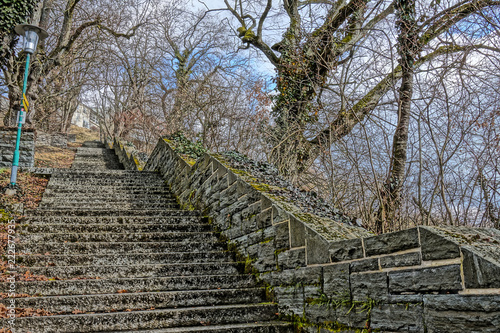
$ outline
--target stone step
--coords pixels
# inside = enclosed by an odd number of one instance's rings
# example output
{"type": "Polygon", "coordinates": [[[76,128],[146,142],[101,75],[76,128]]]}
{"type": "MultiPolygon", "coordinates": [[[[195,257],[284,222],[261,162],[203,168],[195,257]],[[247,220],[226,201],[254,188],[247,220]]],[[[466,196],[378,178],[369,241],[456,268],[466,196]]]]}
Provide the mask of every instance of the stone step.
{"type": "Polygon", "coordinates": [[[80,223],[66,224],[38,224],[18,227],[18,235],[26,235],[32,233],[50,233],[54,234],[65,233],[87,233],[91,232],[96,233],[146,233],[169,232],[207,232],[211,231],[211,226],[207,224],[195,223],[183,223],[179,224],[167,223],[168,224],[160,223],[132,224],[130,223],[125,224],[121,223],[117,224],[113,224],[109,223],[105,224],[96,224],[90,223],[84,224],[80,223]]]}
{"type": "Polygon", "coordinates": [[[53,185],[49,182],[46,189],[44,193],[88,193],[94,194],[95,193],[103,194],[114,193],[118,194],[125,193],[131,193],[129,194],[138,193],[171,193],[165,186],[161,185],[152,185],[144,184],[140,186],[116,186],[118,185],[107,186],[91,185],[93,186],[83,185],[74,185],[71,187],[64,185],[53,185]]]}
{"type": "Polygon", "coordinates": [[[177,209],[172,209],[168,210],[164,209],[157,210],[143,209],[138,209],[127,211],[122,210],[124,209],[82,209],[69,211],[66,209],[47,209],[43,210],[26,210],[26,215],[31,216],[35,215],[39,217],[52,216],[110,216],[119,217],[126,216],[130,217],[135,216],[155,216],[159,217],[182,216],[200,216],[200,211],[189,211],[177,209]]]}
{"type": "Polygon", "coordinates": [[[104,178],[100,179],[99,178],[87,179],[55,179],[51,180],[49,185],[52,187],[55,186],[73,186],[78,185],[93,186],[140,186],[144,185],[151,186],[164,186],[163,180],[159,179],[129,179],[108,179],[104,178]]]}
{"type": "Polygon", "coordinates": [[[85,175],[89,175],[89,177],[106,175],[113,176],[124,176],[143,177],[151,175],[160,175],[155,171],[143,171],[139,172],[134,170],[94,170],[96,171],[88,170],[82,171],[71,169],[55,169],[54,175],[79,175],[83,176],[85,175]]]}
{"type": "MultiPolygon", "coordinates": [[[[36,243],[26,244],[22,243],[16,246],[17,254],[86,254],[91,253],[97,255],[112,254],[121,253],[136,254],[140,253],[144,254],[149,253],[193,253],[214,251],[213,252],[224,251],[227,243],[218,241],[210,242],[205,241],[203,242],[118,242],[110,243],[96,242],[74,243],[54,243],[50,242],[44,243],[36,243]]],[[[185,258],[189,255],[177,255],[179,258],[185,258]]],[[[191,260],[195,257],[191,255],[191,260]]],[[[174,258],[174,255],[169,258],[174,258]]]]}
{"type": "Polygon", "coordinates": [[[188,263],[206,263],[227,262],[232,260],[230,252],[212,251],[206,251],[204,252],[187,252],[155,253],[148,252],[140,253],[123,253],[117,252],[110,254],[51,254],[47,255],[35,254],[18,255],[16,258],[19,265],[26,267],[41,267],[45,266],[49,267],[54,266],[60,267],[67,266],[106,265],[133,265],[139,263],[143,264],[188,263]]]}
{"type": "Polygon", "coordinates": [[[75,179],[79,179],[87,177],[91,179],[95,178],[99,178],[108,177],[112,179],[162,179],[159,173],[151,171],[137,172],[132,172],[129,170],[94,170],[96,171],[89,170],[81,171],[74,169],[65,169],[68,171],[58,171],[54,172],[53,177],[60,178],[75,179]]]}
{"type": "MultiPolygon", "coordinates": [[[[108,331],[105,333],[183,333],[202,333],[209,332],[232,333],[292,333],[296,332],[293,325],[290,323],[274,321],[267,322],[261,322],[237,324],[221,325],[214,325],[190,327],[172,328],[148,330],[132,331],[108,331]]],[[[348,333],[348,331],[344,331],[342,332],[348,333]]]]}
{"type": "Polygon", "coordinates": [[[152,329],[173,327],[192,326],[203,324],[217,325],[246,322],[269,321],[277,319],[277,306],[273,304],[238,304],[230,305],[194,307],[174,309],[166,309],[139,311],[92,314],[70,315],[62,315],[20,318],[16,319],[16,329],[41,333],[53,333],[56,326],[58,332],[74,332],[77,327],[79,332],[94,332],[100,330],[129,330],[152,329]]]}
{"type": "Polygon", "coordinates": [[[88,156],[95,157],[105,156],[109,156],[116,157],[113,150],[105,148],[91,148],[79,147],[78,149],[77,147],[76,157],[82,159],[88,156]]]}
{"type": "Polygon", "coordinates": [[[48,202],[62,199],[66,199],[76,201],[91,201],[95,202],[104,201],[109,201],[113,202],[120,201],[129,201],[160,200],[173,202],[177,202],[176,201],[175,197],[166,191],[163,193],[138,193],[132,194],[128,193],[116,194],[107,194],[95,193],[94,195],[90,195],[87,193],[72,192],[62,193],[57,192],[45,193],[43,195],[43,201],[48,202]]]}
{"type": "Polygon", "coordinates": [[[71,168],[79,170],[107,170],[113,169],[118,170],[123,170],[124,168],[122,164],[117,161],[113,159],[106,159],[106,158],[102,161],[92,161],[91,158],[87,158],[85,161],[81,161],[77,160],[73,161],[71,168]]]}
{"type": "Polygon", "coordinates": [[[106,160],[102,162],[100,161],[94,161],[94,162],[89,159],[88,158],[85,162],[81,161],[77,161],[79,160],[73,162],[71,168],[79,170],[90,170],[88,171],[95,170],[114,170],[112,169],[118,170],[122,170],[124,169],[123,165],[113,160],[106,160]]]}
{"type": "Polygon", "coordinates": [[[172,204],[177,202],[174,198],[170,197],[166,198],[160,195],[145,195],[141,198],[137,197],[136,198],[124,199],[117,198],[113,199],[109,198],[109,199],[104,198],[83,196],[77,197],[62,196],[49,198],[43,196],[42,203],[46,204],[65,203],[71,204],[88,203],[96,203],[96,204],[108,202],[114,204],[124,203],[129,204],[136,204],[159,203],[165,203],[172,204]]]}
{"type": "Polygon", "coordinates": [[[151,241],[155,242],[160,241],[168,241],[172,242],[193,241],[197,242],[208,241],[213,241],[217,239],[213,232],[153,232],[132,234],[127,232],[119,233],[105,233],[93,232],[91,233],[55,233],[31,234],[23,235],[22,241],[27,243],[34,242],[146,242],[151,241]]]}
{"type": "Polygon", "coordinates": [[[45,202],[43,200],[37,208],[41,210],[54,208],[59,209],[68,209],[72,210],[77,209],[119,209],[123,210],[148,209],[172,209],[179,208],[178,202],[158,201],[152,201],[148,203],[147,201],[141,202],[129,202],[125,201],[119,202],[108,202],[104,201],[96,202],[91,201],[89,202],[61,201],[45,202]]]}
{"type": "Polygon", "coordinates": [[[56,224],[56,225],[61,224],[67,225],[68,224],[126,224],[151,224],[174,225],[203,224],[207,224],[207,219],[196,215],[192,216],[186,216],[109,216],[46,216],[42,217],[36,216],[27,216],[21,219],[20,223],[25,226],[29,225],[56,224]]]}
{"type": "Polygon", "coordinates": [[[56,169],[53,175],[60,176],[58,175],[65,176],[78,176],[82,177],[87,174],[89,177],[102,176],[104,175],[112,177],[146,177],[153,176],[160,177],[159,173],[155,171],[143,171],[139,172],[134,170],[112,170],[80,171],[72,169],[56,169]]]}
{"type": "Polygon", "coordinates": [[[117,198],[121,196],[131,196],[146,197],[150,195],[159,195],[166,199],[175,199],[171,192],[163,187],[153,187],[142,191],[137,189],[137,187],[124,187],[120,188],[116,187],[113,189],[103,187],[100,189],[84,188],[74,189],[71,191],[64,189],[65,190],[51,189],[46,189],[42,198],[49,198],[70,197],[74,198],[93,197],[104,197],[117,198]]]}
{"type": "Polygon", "coordinates": [[[34,275],[65,280],[79,277],[92,278],[125,278],[129,277],[142,278],[151,278],[173,276],[215,275],[219,274],[229,275],[234,274],[238,274],[238,269],[242,269],[242,265],[234,262],[229,262],[211,263],[201,262],[199,263],[159,264],[151,264],[147,265],[141,264],[130,265],[88,266],[63,266],[41,267],[21,267],[16,270],[22,274],[29,272],[34,275]]]}
{"type": "Polygon", "coordinates": [[[16,298],[16,307],[23,308],[43,309],[54,314],[66,314],[78,310],[81,312],[91,312],[100,313],[105,312],[124,311],[128,309],[173,308],[180,308],[197,306],[238,304],[251,303],[257,303],[265,299],[265,288],[243,288],[239,289],[226,289],[204,290],[130,293],[87,295],[16,298]]]}
{"type": "Polygon", "coordinates": [[[84,147],[91,148],[106,148],[105,144],[99,141],[86,141],[82,143],[82,148],[86,148],[84,147]]]}
{"type": "MultiPolygon", "coordinates": [[[[125,278],[103,279],[71,280],[39,281],[26,282],[16,281],[16,290],[17,294],[26,294],[32,296],[52,296],[75,295],[103,294],[116,293],[125,291],[130,293],[137,292],[173,291],[194,290],[234,289],[245,288],[251,288],[255,287],[255,281],[253,276],[249,275],[203,275],[195,276],[158,277],[154,279],[146,278],[125,278]]],[[[1,290],[9,290],[9,283],[0,283],[1,290]]]]}

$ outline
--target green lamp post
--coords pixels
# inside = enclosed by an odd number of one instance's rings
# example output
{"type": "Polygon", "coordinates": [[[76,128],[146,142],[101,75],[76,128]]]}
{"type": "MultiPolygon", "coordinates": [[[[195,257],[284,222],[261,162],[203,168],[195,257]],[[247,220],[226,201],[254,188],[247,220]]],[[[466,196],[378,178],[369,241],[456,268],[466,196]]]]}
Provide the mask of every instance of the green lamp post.
{"type": "Polygon", "coordinates": [[[21,108],[19,112],[17,121],[18,125],[16,144],[12,164],[12,169],[10,183],[11,187],[16,186],[17,176],[17,172],[19,164],[19,153],[21,134],[22,125],[25,121],[25,110],[27,113],[28,102],[25,96],[26,92],[30,61],[30,57],[36,50],[38,41],[46,38],[48,34],[45,30],[37,26],[28,24],[22,24],[15,27],[15,32],[24,37],[24,44],[23,49],[27,54],[23,85],[23,90],[21,108]]]}

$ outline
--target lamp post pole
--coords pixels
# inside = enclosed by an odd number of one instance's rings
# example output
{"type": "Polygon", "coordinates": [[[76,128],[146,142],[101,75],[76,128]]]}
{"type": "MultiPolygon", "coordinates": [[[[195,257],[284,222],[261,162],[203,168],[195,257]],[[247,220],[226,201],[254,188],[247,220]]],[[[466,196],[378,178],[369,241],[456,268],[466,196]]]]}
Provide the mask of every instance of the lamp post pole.
{"type": "Polygon", "coordinates": [[[27,54],[24,76],[21,107],[19,112],[17,121],[18,125],[15,149],[13,157],[10,184],[11,189],[15,187],[17,180],[17,173],[19,165],[20,147],[20,142],[22,129],[22,125],[25,121],[25,115],[28,111],[28,102],[26,96],[27,84],[29,72],[30,60],[31,55],[36,51],[38,41],[44,39],[48,36],[47,32],[38,26],[26,24],[22,24],[15,27],[16,33],[24,37],[24,45],[23,49],[27,54]]]}
{"type": "MultiPolygon", "coordinates": [[[[19,162],[20,150],[19,152],[20,146],[20,141],[21,137],[22,125],[24,123],[25,111],[22,102],[21,107],[19,112],[17,133],[16,142],[12,165],[12,169],[11,174],[10,183],[12,187],[16,185],[17,179],[17,173],[19,162]]],[[[22,101],[24,102],[26,92],[27,88],[27,83],[29,72],[30,58],[31,54],[27,52],[27,57],[26,61],[24,77],[22,95],[22,101]]]]}

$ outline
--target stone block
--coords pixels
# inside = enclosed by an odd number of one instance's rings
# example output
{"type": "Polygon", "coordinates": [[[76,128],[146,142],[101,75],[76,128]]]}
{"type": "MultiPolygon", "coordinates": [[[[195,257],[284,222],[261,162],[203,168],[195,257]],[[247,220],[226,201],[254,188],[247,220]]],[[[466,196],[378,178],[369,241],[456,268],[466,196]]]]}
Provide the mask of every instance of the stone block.
{"type": "Polygon", "coordinates": [[[322,278],[322,267],[318,266],[313,267],[306,267],[295,269],[290,269],[263,275],[262,277],[267,282],[273,285],[282,286],[293,286],[299,284],[304,284],[308,285],[319,284],[322,278]]]}
{"type": "Polygon", "coordinates": [[[294,217],[292,215],[290,218],[290,245],[292,248],[295,247],[301,247],[305,246],[305,224],[294,217]]]}
{"type": "Polygon", "coordinates": [[[368,258],[370,259],[366,259],[352,262],[350,265],[351,265],[351,272],[356,273],[354,272],[374,271],[378,271],[379,269],[379,265],[378,258],[368,258]]]}
{"type": "Polygon", "coordinates": [[[483,332],[490,333],[497,332],[500,325],[500,295],[425,295],[424,300],[426,325],[429,332],[483,332]]]}
{"type": "Polygon", "coordinates": [[[397,255],[381,257],[380,260],[380,264],[382,268],[399,267],[412,266],[416,266],[421,264],[421,256],[419,252],[410,253],[397,255]]]}
{"type": "Polygon", "coordinates": [[[304,247],[299,249],[294,249],[286,251],[279,253],[277,257],[278,265],[281,270],[289,269],[293,269],[306,266],[305,257],[305,251],[304,247]]]}
{"type": "Polygon", "coordinates": [[[230,186],[232,185],[239,179],[238,176],[231,171],[228,170],[228,185],[230,186]]]}
{"type": "Polygon", "coordinates": [[[264,210],[272,207],[273,202],[268,198],[265,195],[261,194],[261,209],[264,210]]]}
{"type": "MultiPolygon", "coordinates": [[[[240,246],[244,247],[248,247],[264,241],[265,239],[263,230],[259,230],[249,234],[243,235],[243,236],[232,239],[232,241],[240,246]]],[[[224,234],[227,238],[227,232],[224,232],[224,234]]]]}
{"type": "Polygon", "coordinates": [[[280,223],[273,226],[276,232],[275,241],[276,250],[288,249],[290,248],[289,237],[289,225],[288,220],[284,222],[280,223]]]}
{"type": "Polygon", "coordinates": [[[349,279],[350,275],[350,263],[339,263],[341,264],[325,265],[323,267],[323,292],[328,296],[339,295],[343,295],[350,292],[350,283],[349,279]]]}
{"type": "Polygon", "coordinates": [[[458,312],[454,311],[450,312],[438,312],[430,310],[425,312],[425,317],[427,333],[463,332],[472,333],[498,333],[500,325],[500,312],[496,313],[466,312],[458,312]]]}
{"type": "Polygon", "coordinates": [[[241,211],[241,215],[242,219],[247,220],[254,216],[256,216],[259,212],[260,214],[260,202],[256,202],[251,204],[246,208],[241,211]]]}
{"type": "Polygon", "coordinates": [[[245,196],[243,195],[248,195],[255,191],[255,189],[251,186],[242,180],[238,180],[237,183],[237,187],[238,197],[245,196]]]}
{"type": "MultiPolygon", "coordinates": [[[[253,246],[249,247],[249,249],[253,247],[257,247],[256,259],[253,263],[253,267],[257,269],[260,272],[267,272],[272,271],[277,269],[277,266],[274,246],[271,241],[270,243],[257,244],[253,246]]],[[[256,256],[251,255],[249,255],[254,258],[256,256]]]]}
{"type": "Polygon", "coordinates": [[[390,331],[399,332],[425,332],[424,325],[423,309],[422,305],[414,304],[381,304],[374,307],[371,311],[371,328],[375,329],[379,329],[384,332],[390,331]]]}
{"type": "Polygon", "coordinates": [[[326,322],[332,322],[336,320],[336,311],[333,307],[326,305],[319,305],[321,304],[311,305],[309,304],[305,306],[305,315],[308,320],[313,323],[320,324],[326,322]]]}
{"type": "Polygon", "coordinates": [[[477,254],[471,249],[463,247],[461,250],[463,254],[463,267],[465,283],[466,288],[500,288],[500,265],[492,260],[488,260],[484,257],[477,254]]]}
{"type": "Polygon", "coordinates": [[[329,243],[325,240],[319,235],[312,230],[306,227],[306,255],[307,265],[329,263],[330,259],[328,249],[329,243]]]}
{"type": "Polygon", "coordinates": [[[395,252],[406,250],[419,247],[418,232],[417,227],[412,229],[404,230],[396,232],[385,234],[367,238],[363,240],[364,243],[366,256],[378,255],[383,254],[389,254],[395,252]]]}
{"type": "Polygon", "coordinates": [[[376,273],[365,273],[351,274],[350,279],[351,289],[351,293],[353,300],[358,301],[365,301],[369,298],[378,301],[383,301],[387,299],[388,295],[388,291],[387,272],[378,272],[376,273]]]}
{"type": "Polygon", "coordinates": [[[403,304],[412,303],[423,303],[423,296],[425,295],[419,294],[403,294],[399,295],[389,295],[387,298],[386,303],[392,304],[395,303],[403,304]]]}
{"type": "Polygon", "coordinates": [[[359,309],[348,307],[341,307],[336,309],[336,321],[342,325],[352,328],[357,329],[352,331],[344,331],[347,332],[359,332],[359,330],[365,328],[367,323],[369,319],[369,315],[366,311],[362,311],[359,309]]]}
{"type": "Polygon", "coordinates": [[[454,265],[440,266],[398,271],[389,272],[389,289],[391,293],[396,293],[413,292],[417,293],[438,292],[456,292],[462,289],[462,284],[460,272],[460,265],[454,265]]]}
{"type": "Polygon", "coordinates": [[[289,214],[284,210],[278,207],[277,205],[273,204],[272,207],[272,218],[273,224],[277,224],[289,220],[289,214]]]}
{"type": "Polygon", "coordinates": [[[427,227],[419,227],[421,243],[422,260],[436,260],[451,259],[460,257],[460,249],[458,245],[440,235],[433,228],[427,227]]]}
{"type": "Polygon", "coordinates": [[[330,243],[329,248],[329,254],[332,262],[336,262],[348,260],[357,259],[363,258],[363,250],[362,243],[360,239],[348,239],[350,240],[341,241],[330,243]]]}
{"type": "Polygon", "coordinates": [[[262,228],[266,228],[271,226],[272,224],[272,210],[270,209],[266,209],[257,214],[256,219],[257,224],[257,228],[261,229],[262,228]]]}
{"type": "Polygon", "coordinates": [[[303,290],[303,287],[299,285],[295,286],[289,287],[275,287],[273,290],[275,294],[276,298],[278,302],[278,307],[281,314],[286,315],[294,314],[297,315],[302,316],[304,311],[305,302],[303,290]]]}

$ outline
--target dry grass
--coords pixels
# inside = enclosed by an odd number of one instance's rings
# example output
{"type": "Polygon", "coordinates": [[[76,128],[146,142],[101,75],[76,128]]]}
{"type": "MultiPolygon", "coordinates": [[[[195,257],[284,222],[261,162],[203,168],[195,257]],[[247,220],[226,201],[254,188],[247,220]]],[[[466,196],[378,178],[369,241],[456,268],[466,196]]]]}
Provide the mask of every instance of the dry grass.
{"type": "MultiPolygon", "coordinates": [[[[20,189],[16,195],[12,196],[0,195],[0,208],[9,207],[15,204],[23,203],[25,209],[33,209],[37,207],[42,198],[42,195],[48,182],[47,178],[36,176],[30,173],[18,172],[17,183],[20,189]]],[[[9,169],[0,169],[0,188],[4,188],[9,185],[11,170],[9,169]]]]}
{"type": "Polygon", "coordinates": [[[76,134],[76,142],[68,142],[68,148],[62,148],[50,146],[37,146],[35,150],[35,167],[50,168],[70,168],[74,159],[75,153],[75,148],[80,147],[84,141],[90,141],[99,140],[99,134],[100,133],[72,125],[68,134],[76,134]]]}
{"type": "Polygon", "coordinates": [[[35,167],[48,168],[70,168],[74,159],[75,155],[75,150],[70,148],[61,148],[50,146],[37,146],[35,150],[35,167]]]}
{"type": "Polygon", "coordinates": [[[90,141],[99,140],[99,133],[88,129],[79,127],[74,125],[71,125],[69,132],[69,134],[76,134],[76,144],[80,144],[84,142],[85,141],[90,141]]]}

